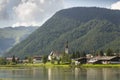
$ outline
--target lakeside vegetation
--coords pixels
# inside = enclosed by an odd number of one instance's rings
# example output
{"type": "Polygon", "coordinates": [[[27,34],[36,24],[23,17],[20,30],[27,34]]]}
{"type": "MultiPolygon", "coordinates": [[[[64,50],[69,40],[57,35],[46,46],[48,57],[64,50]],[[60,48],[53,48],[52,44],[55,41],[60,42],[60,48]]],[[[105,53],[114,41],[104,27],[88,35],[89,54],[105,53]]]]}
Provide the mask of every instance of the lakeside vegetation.
{"type": "Polygon", "coordinates": [[[86,68],[120,68],[120,64],[84,64],[79,67],[86,68]]]}
{"type": "MultiPolygon", "coordinates": [[[[25,59],[29,61],[25,62],[21,61],[23,60],[19,60],[19,58],[17,58],[14,56],[10,59],[12,60],[7,60],[7,58],[2,58],[1,56],[0,61],[0,68],[7,68],[18,67],[22,68],[20,67],[44,67],[42,66],[49,67],[75,67],[90,68],[88,67],[93,68],[104,68],[115,67],[119,67],[120,69],[120,64],[87,64],[87,62],[83,64],[84,63],[76,65],[75,63],[75,59],[82,57],[86,57],[87,54],[85,52],[81,52],[77,51],[71,54],[67,54],[64,52],[60,55],[59,56],[55,56],[55,54],[49,57],[51,57],[51,60],[48,60],[48,55],[43,55],[41,58],[40,56],[41,60],[40,58],[41,62],[39,63],[34,63],[33,58],[34,57],[25,57],[25,59]]],[[[106,53],[101,50],[102,51],[96,52],[90,55],[99,56],[119,56],[117,52],[117,54],[113,54],[115,53],[111,50],[113,49],[108,49],[107,48],[106,53]]]]}
{"type": "Polygon", "coordinates": [[[0,68],[3,68],[1,69],[6,68],[12,68],[10,69],[19,68],[26,68],[39,67],[47,67],[45,68],[54,67],[59,67],[70,68],[68,67],[75,68],[75,67],[82,68],[120,68],[120,64],[85,64],[74,66],[76,65],[72,66],[69,64],[61,64],[57,65],[59,64],[55,64],[47,63],[48,64],[39,63],[35,64],[27,63],[28,64],[23,64],[9,65],[0,65],[0,68]]]}
{"type": "MultiPolygon", "coordinates": [[[[0,68],[24,68],[39,67],[47,67],[45,68],[49,67],[47,68],[52,67],[68,67],[66,68],[70,67],[73,68],[77,67],[82,68],[120,68],[120,64],[77,64],[79,65],[72,64],[75,62],[70,61],[70,57],[68,60],[68,58],[63,60],[65,61],[62,61],[62,58],[58,64],[58,61],[54,58],[53,60],[49,61],[48,61],[46,56],[43,56],[42,61],[41,63],[33,63],[33,61],[31,61],[31,58],[29,62],[25,63],[19,63],[15,60],[15,56],[13,56],[12,61],[7,61],[3,58],[0,58],[0,68]]],[[[68,55],[69,54],[65,55],[68,56],[68,55]]],[[[66,58],[65,56],[64,58],[66,58]]]]}
{"type": "Polygon", "coordinates": [[[57,65],[49,63],[46,64],[40,63],[35,64],[29,63],[26,64],[22,64],[10,65],[0,65],[0,68],[16,68],[14,67],[19,68],[24,68],[37,67],[69,67],[69,65],[67,64],[61,64],[59,65],[55,64],[57,65]]]}

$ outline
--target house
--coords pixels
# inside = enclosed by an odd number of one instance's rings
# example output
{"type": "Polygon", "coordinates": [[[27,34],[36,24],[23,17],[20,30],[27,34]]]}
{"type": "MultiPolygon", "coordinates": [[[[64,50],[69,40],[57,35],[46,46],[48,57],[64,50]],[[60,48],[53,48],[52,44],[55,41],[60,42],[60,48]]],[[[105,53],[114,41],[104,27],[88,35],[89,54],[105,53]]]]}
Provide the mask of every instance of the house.
{"type": "Polygon", "coordinates": [[[91,54],[86,54],[87,62],[93,58],[94,56],[91,54]]]}
{"type": "Polygon", "coordinates": [[[20,62],[24,63],[29,63],[29,60],[27,59],[25,59],[20,62]]]}
{"type": "Polygon", "coordinates": [[[40,56],[37,56],[33,57],[33,63],[42,63],[42,57],[40,56]]]}
{"type": "Polygon", "coordinates": [[[91,54],[86,54],[86,58],[90,58],[88,59],[93,58],[93,55],[91,54]]]}
{"type": "Polygon", "coordinates": [[[55,56],[53,50],[48,56],[48,60],[51,61],[53,56],[54,58],[55,56]]]}
{"type": "MultiPolygon", "coordinates": [[[[13,58],[14,57],[7,57],[6,60],[10,62],[12,62],[13,58]]],[[[19,58],[17,57],[15,57],[15,61],[18,62],[19,60],[19,58]]]]}
{"type": "Polygon", "coordinates": [[[75,59],[75,65],[82,64],[86,64],[87,62],[87,58],[86,57],[83,57],[75,59]]]}
{"type": "Polygon", "coordinates": [[[96,59],[97,58],[93,58],[89,60],[86,62],[89,64],[101,64],[100,60],[96,59]]]}
{"type": "Polygon", "coordinates": [[[56,51],[53,51],[49,54],[48,59],[50,61],[53,59],[59,60],[61,56],[61,53],[60,53],[56,51]]]}
{"type": "Polygon", "coordinates": [[[89,60],[88,63],[95,64],[116,64],[120,63],[120,57],[114,56],[98,56],[96,57],[95,57],[89,60]]]}

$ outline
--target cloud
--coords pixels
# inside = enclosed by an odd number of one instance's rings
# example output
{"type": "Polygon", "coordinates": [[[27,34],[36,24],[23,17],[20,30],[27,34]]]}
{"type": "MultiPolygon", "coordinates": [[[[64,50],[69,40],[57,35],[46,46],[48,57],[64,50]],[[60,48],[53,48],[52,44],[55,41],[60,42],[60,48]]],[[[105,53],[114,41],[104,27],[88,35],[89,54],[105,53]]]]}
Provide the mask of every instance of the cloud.
{"type": "Polygon", "coordinates": [[[57,11],[64,8],[63,1],[64,0],[0,0],[0,25],[9,26],[5,24],[7,20],[7,23],[9,23],[9,25],[18,26],[29,26],[34,25],[32,26],[40,25],[50,17],[57,11]]]}
{"type": "Polygon", "coordinates": [[[41,2],[43,4],[45,0],[40,0],[40,4],[41,2]]]}
{"type": "Polygon", "coordinates": [[[114,2],[111,6],[111,9],[120,10],[120,1],[119,1],[115,3],[114,2]]]}
{"type": "Polygon", "coordinates": [[[4,19],[2,20],[4,20],[8,18],[9,16],[7,13],[6,8],[7,10],[6,4],[8,4],[8,0],[1,0],[0,3],[0,20],[4,19]]]}

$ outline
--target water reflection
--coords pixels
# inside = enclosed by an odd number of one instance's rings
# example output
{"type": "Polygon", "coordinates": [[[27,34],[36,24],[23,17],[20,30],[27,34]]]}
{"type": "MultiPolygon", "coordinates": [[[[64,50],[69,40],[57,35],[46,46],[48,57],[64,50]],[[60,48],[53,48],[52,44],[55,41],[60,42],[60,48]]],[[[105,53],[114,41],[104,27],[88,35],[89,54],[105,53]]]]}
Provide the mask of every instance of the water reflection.
{"type": "Polygon", "coordinates": [[[102,73],[102,69],[90,68],[88,69],[87,70],[87,80],[103,80],[102,73]]]}
{"type": "Polygon", "coordinates": [[[8,80],[6,79],[11,80],[119,80],[120,78],[120,68],[88,68],[84,69],[78,68],[63,68],[59,67],[49,68],[44,67],[40,67],[38,68],[29,68],[25,69],[27,68],[19,69],[0,69],[0,80],[3,79],[8,80]]]}
{"type": "Polygon", "coordinates": [[[103,68],[102,71],[103,69],[102,73],[103,71],[103,76],[104,80],[119,80],[120,78],[120,69],[115,68],[107,69],[103,68]]]}
{"type": "Polygon", "coordinates": [[[50,67],[48,70],[48,80],[52,80],[52,71],[50,67]]]}
{"type": "Polygon", "coordinates": [[[86,77],[87,77],[86,70],[87,69],[75,68],[75,80],[87,80],[86,77]]]}

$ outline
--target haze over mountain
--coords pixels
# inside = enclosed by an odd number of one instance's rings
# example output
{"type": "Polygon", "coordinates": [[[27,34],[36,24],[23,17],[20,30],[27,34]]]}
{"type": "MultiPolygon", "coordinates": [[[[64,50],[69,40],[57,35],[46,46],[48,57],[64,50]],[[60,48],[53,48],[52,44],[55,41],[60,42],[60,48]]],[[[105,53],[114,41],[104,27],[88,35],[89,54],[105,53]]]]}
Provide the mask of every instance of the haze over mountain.
{"type": "Polygon", "coordinates": [[[27,37],[28,37],[28,35],[32,33],[36,28],[37,30],[37,27],[25,27],[22,26],[18,27],[13,28],[13,27],[0,28],[0,53],[3,53],[7,51],[15,45],[23,40],[27,37]]]}
{"type": "Polygon", "coordinates": [[[105,50],[109,48],[113,49],[115,52],[115,50],[119,50],[120,44],[120,11],[101,8],[92,7],[88,8],[84,7],[75,7],[77,8],[72,8],[66,9],[59,11],[52,17],[47,21],[39,28],[34,32],[26,39],[12,48],[7,54],[8,55],[14,55],[22,57],[27,56],[37,55],[48,54],[53,50],[62,52],[64,49],[65,42],[68,41],[69,43],[69,50],[70,52],[75,51],[86,51],[101,50],[101,49],[105,50]]]}

